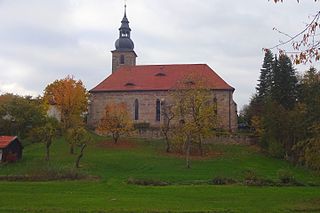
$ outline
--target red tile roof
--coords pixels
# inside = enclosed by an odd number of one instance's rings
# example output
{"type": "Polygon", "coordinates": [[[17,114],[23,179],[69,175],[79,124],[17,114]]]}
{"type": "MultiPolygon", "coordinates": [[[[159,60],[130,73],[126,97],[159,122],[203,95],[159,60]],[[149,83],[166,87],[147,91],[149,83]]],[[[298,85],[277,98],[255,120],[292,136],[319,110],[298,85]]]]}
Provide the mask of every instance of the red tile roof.
{"type": "Polygon", "coordinates": [[[6,148],[10,143],[16,139],[16,136],[0,136],[0,148],[3,149],[1,148],[6,148]]]}
{"type": "Polygon", "coordinates": [[[150,65],[128,66],[123,66],[104,80],[89,92],[119,91],[143,91],[166,90],[170,90],[176,86],[177,82],[181,81],[189,75],[195,74],[196,76],[200,76],[206,79],[208,86],[212,89],[229,90],[233,90],[235,89],[228,84],[219,76],[206,64],[183,64],[179,65],[150,65]]]}

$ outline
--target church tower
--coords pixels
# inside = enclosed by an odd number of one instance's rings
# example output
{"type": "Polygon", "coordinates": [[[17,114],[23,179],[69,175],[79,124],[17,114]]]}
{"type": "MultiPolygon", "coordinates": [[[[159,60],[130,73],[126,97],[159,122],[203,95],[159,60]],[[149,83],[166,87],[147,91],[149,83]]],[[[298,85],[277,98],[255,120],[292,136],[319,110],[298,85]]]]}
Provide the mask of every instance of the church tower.
{"type": "Polygon", "coordinates": [[[131,30],[129,26],[129,22],[126,15],[126,6],[125,4],[124,12],[124,16],[121,22],[121,26],[119,29],[119,38],[116,40],[115,45],[115,50],[111,51],[112,53],[112,73],[114,73],[120,66],[124,65],[135,66],[136,64],[136,58],[137,56],[134,50],[134,44],[130,37],[131,30]]]}

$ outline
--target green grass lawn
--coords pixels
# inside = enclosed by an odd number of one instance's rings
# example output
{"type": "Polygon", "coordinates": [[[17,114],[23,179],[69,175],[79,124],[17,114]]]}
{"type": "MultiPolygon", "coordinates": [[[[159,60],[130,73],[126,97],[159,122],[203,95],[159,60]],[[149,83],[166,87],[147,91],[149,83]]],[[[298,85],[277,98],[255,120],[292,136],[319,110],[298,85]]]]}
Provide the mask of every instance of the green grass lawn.
{"type": "MultiPolygon", "coordinates": [[[[165,154],[163,141],[155,141],[136,140],[125,140],[127,146],[116,147],[97,142],[93,143],[86,149],[79,171],[82,173],[99,177],[99,179],[74,181],[20,182],[0,182],[0,212],[311,212],[320,212],[320,187],[301,186],[279,187],[262,187],[241,185],[245,170],[253,170],[261,178],[278,181],[277,171],[281,169],[285,169],[291,171],[297,181],[307,185],[314,184],[320,184],[320,176],[313,173],[303,168],[295,167],[283,161],[265,156],[259,152],[256,148],[242,145],[228,145],[216,144],[209,147],[216,155],[202,159],[192,159],[191,169],[186,169],[184,158],[165,154]],[[170,186],[142,186],[126,184],[129,178],[170,182],[170,186]],[[205,184],[216,176],[231,178],[239,182],[233,185],[219,186],[205,184]]],[[[44,144],[33,144],[25,147],[23,160],[14,164],[0,165],[0,175],[22,175],[29,174],[49,168],[58,169],[68,169],[73,167],[75,158],[68,153],[68,147],[64,139],[58,139],[52,146],[51,161],[48,163],[44,162],[44,144]]],[[[103,140],[97,136],[96,141],[103,140]]]]}

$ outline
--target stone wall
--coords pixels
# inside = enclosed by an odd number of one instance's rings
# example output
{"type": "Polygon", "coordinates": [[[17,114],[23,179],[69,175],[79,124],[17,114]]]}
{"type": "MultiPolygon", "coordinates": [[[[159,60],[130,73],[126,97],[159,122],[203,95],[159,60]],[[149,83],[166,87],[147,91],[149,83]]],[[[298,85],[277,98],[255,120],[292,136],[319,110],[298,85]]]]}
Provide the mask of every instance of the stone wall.
{"type": "MultiPolygon", "coordinates": [[[[103,92],[91,93],[90,98],[88,121],[88,125],[92,127],[96,127],[99,121],[102,117],[104,113],[105,106],[109,103],[119,103],[123,102],[126,103],[129,111],[133,120],[134,120],[134,105],[136,98],[139,103],[139,120],[133,122],[145,122],[150,123],[150,126],[155,127],[160,127],[162,119],[161,116],[160,121],[156,121],[156,102],[158,98],[162,102],[170,102],[169,95],[167,91],[131,91],[129,92],[103,92]]],[[[233,100],[232,91],[224,90],[216,90],[212,92],[212,99],[216,98],[217,102],[217,111],[219,124],[220,128],[231,131],[236,131],[237,127],[237,121],[236,106],[233,100]]]]}
{"type": "Polygon", "coordinates": [[[136,57],[137,57],[134,51],[122,52],[116,51],[112,51],[112,73],[117,70],[120,66],[124,65],[129,66],[135,66],[136,64],[136,57]],[[122,64],[121,65],[120,60],[122,54],[124,57],[124,64],[122,64]]]}
{"type": "MultiPolygon", "coordinates": [[[[209,138],[204,141],[204,144],[239,144],[250,145],[257,144],[259,140],[259,138],[255,136],[246,135],[230,134],[225,134],[223,135],[217,135],[209,138]]],[[[147,129],[149,130],[141,131],[142,132],[135,131],[131,136],[140,138],[155,139],[162,139],[164,138],[162,133],[161,133],[160,129],[147,129]]]]}

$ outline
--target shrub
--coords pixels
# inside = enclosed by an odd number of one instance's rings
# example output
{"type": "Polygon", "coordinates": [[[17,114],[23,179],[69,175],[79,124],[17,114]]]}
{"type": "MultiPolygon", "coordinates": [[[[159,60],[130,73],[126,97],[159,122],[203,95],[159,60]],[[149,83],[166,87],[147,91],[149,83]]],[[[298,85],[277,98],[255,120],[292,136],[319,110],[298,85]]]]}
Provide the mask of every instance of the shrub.
{"type": "Polygon", "coordinates": [[[83,179],[94,178],[83,173],[81,173],[75,169],[66,168],[58,167],[46,166],[44,167],[35,169],[30,171],[26,174],[20,175],[14,175],[0,176],[0,180],[13,181],[43,181],[62,180],[78,180],[83,179]]]}
{"type": "Polygon", "coordinates": [[[134,123],[134,129],[141,130],[146,130],[150,128],[150,123],[146,122],[141,122],[137,123],[134,123]]]}
{"type": "Polygon", "coordinates": [[[277,174],[281,184],[287,184],[294,183],[296,182],[294,177],[291,171],[283,169],[279,170],[278,170],[277,174]]]}
{"type": "Polygon", "coordinates": [[[276,186],[276,184],[273,180],[267,179],[258,179],[257,184],[256,182],[256,186],[276,186]]]}
{"type": "Polygon", "coordinates": [[[244,181],[245,185],[255,185],[257,182],[258,178],[256,172],[252,170],[248,169],[249,170],[245,170],[244,173],[244,181]]]}
{"type": "Polygon", "coordinates": [[[284,156],[284,150],[282,144],[278,141],[274,139],[269,139],[268,148],[268,153],[272,156],[278,158],[283,158],[284,156]]]}
{"type": "Polygon", "coordinates": [[[216,185],[224,185],[233,184],[237,182],[237,181],[231,178],[221,177],[218,176],[218,177],[213,178],[210,182],[211,184],[216,185]]]}
{"type": "Polygon", "coordinates": [[[137,129],[140,135],[144,132],[145,132],[150,129],[150,123],[146,122],[141,122],[137,123],[134,123],[133,126],[136,131],[137,129]]]}
{"type": "Polygon", "coordinates": [[[166,186],[170,184],[167,182],[156,180],[150,180],[138,179],[130,178],[127,180],[127,184],[139,185],[146,186],[166,186]]]}
{"type": "Polygon", "coordinates": [[[257,176],[256,172],[253,170],[248,169],[250,170],[244,170],[244,183],[245,185],[256,186],[275,186],[276,184],[275,182],[269,179],[265,179],[257,176]]]}

